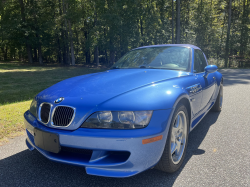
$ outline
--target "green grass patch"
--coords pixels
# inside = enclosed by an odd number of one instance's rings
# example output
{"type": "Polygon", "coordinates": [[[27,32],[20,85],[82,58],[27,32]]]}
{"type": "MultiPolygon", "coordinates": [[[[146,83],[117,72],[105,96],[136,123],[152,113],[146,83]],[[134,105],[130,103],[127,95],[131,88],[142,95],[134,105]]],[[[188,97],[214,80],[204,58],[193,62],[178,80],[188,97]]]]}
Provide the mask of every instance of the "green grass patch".
{"type": "Polygon", "coordinates": [[[16,134],[24,130],[23,119],[23,113],[28,110],[32,99],[40,92],[48,87],[53,85],[58,82],[71,77],[97,72],[104,71],[104,69],[91,68],[79,67],[74,67],[66,66],[68,67],[52,66],[32,66],[27,64],[23,64],[7,62],[0,62],[0,139],[3,139],[5,137],[11,137],[13,133],[16,134]]]}
{"type": "Polygon", "coordinates": [[[58,82],[71,77],[102,71],[104,71],[99,69],[79,67],[57,67],[35,66],[31,66],[26,64],[10,63],[0,63],[0,106],[12,103],[29,100],[33,99],[36,94],[58,82]]]}
{"type": "Polygon", "coordinates": [[[22,102],[1,106],[0,107],[0,142],[1,144],[1,139],[3,139],[7,137],[14,137],[14,136],[22,134],[22,133],[24,130],[24,120],[23,115],[25,111],[29,108],[31,101],[32,100],[28,101],[22,102]]]}

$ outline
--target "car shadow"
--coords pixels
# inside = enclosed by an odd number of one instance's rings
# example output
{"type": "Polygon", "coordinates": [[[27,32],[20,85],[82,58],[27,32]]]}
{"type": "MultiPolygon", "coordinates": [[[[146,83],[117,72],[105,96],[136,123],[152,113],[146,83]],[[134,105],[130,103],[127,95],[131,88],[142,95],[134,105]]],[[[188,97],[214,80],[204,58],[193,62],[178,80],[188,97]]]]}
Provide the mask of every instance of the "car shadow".
{"type": "MultiPolygon", "coordinates": [[[[172,174],[165,173],[154,169],[150,169],[137,175],[127,178],[114,178],[102,177],[87,175],[84,168],[75,166],[67,165],[50,161],[36,151],[30,152],[28,149],[7,158],[0,160],[0,186],[65,186],[133,186],[152,186],[156,184],[164,184],[164,186],[172,186],[193,155],[198,155],[205,154],[206,150],[199,149],[200,145],[206,136],[210,128],[217,120],[220,113],[209,112],[197,126],[189,135],[188,147],[184,161],[180,169],[176,172],[172,174]]],[[[147,156],[146,154],[141,156],[147,156]]]]}

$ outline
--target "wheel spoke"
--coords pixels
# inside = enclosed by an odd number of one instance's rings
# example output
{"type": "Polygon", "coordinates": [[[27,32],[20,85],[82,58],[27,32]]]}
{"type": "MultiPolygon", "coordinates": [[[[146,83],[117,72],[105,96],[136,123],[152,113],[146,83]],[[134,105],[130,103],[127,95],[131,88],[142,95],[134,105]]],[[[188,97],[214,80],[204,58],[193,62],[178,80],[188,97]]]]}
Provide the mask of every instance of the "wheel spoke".
{"type": "Polygon", "coordinates": [[[177,154],[180,150],[181,146],[181,140],[177,140],[176,142],[176,146],[177,154]]]}
{"type": "Polygon", "coordinates": [[[176,140],[175,135],[174,128],[172,129],[171,138],[171,142],[175,142],[175,138],[176,140]]]}
{"type": "Polygon", "coordinates": [[[173,154],[176,150],[177,148],[176,143],[171,143],[171,154],[173,154]]]}
{"type": "Polygon", "coordinates": [[[182,138],[183,133],[182,130],[180,132],[179,130],[179,134],[178,132],[176,137],[178,138],[182,138]]]}
{"type": "Polygon", "coordinates": [[[176,121],[175,126],[177,129],[180,125],[180,116],[178,115],[176,121]]]}
{"type": "Polygon", "coordinates": [[[179,124],[177,128],[179,131],[183,128],[183,122],[181,117],[179,116],[181,115],[178,115],[179,119],[179,124]]]}
{"type": "Polygon", "coordinates": [[[178,129],[179,128],[173,127],[172,130],[172,135],[176,136],[178,129]]]}
{"type": "Polygon", "coordinates": [[[183,121],[182,116],[181,118],[179,114],[177,118],[178,118],[178,126],[176,126],[175,131],[175,136],[177,137],[181,137],[182,136],[183,128],[183,121]]]}

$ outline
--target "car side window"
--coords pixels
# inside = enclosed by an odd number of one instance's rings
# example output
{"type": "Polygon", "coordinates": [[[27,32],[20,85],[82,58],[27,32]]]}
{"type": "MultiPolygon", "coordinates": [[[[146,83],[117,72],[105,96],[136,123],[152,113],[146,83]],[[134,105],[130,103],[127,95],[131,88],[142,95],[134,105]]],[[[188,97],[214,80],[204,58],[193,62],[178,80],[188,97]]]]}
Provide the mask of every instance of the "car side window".
{"type": "Polygon", "coordinates": [[[198,53],[200,57],[201,61],[201,67],[203,73],[204,69],[207,65],[206,60],[202,51],[199,50],[198,53]]]}
{"type": "Polygon", "coordinates": [[[198,50],[195,50],[194,53],[194,72],[198,73],[200,72],[204,72],[204,69],[207,65],[205,58],[202,51],[198,50]]]}
{"type": "Polygon", "coordinates": [[[201,72],[201,71],[200,68],[201,70],[200,65],[200,61],[201,61],[199,56],[197,52],[197,50],[195,50],[194,53],[194,72],[197,73],[201,72]]]}

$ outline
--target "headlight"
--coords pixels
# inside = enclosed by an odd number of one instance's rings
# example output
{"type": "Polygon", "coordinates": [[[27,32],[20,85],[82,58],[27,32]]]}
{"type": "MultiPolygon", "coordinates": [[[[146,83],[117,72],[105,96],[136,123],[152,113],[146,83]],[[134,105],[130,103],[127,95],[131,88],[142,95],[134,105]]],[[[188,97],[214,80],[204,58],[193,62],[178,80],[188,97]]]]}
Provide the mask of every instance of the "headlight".
{"type": "Polygon", "coordinates": [[[134,112],[130,111],[120,111],[122,112],[118,112],[118,117],[120,122],[124,124],[133,124],[135,121],[135,117],[134,112]]]}
{"type": "Polygon", "coordinates": [[[108,112],[99,112],[97,115],[98,119],[100,123],[110,123],[112,120],[113,119],[112,114],[109,110],[108,112]]]}
{"type": "Polygon", "coordinates": [[[33,100],[30,106],[30,111],[36,118],[37,116],[37,103],[36,99],[33,99],[33,100]]]}
{"type": "Polygon", "coordinates": [[[99,128],[120,129],[134,129],[143,128],[147,126],[149,124],[153,111],[122,111],[118,112],[114,111],[100,111],[102,112],[97,112],[91,115],[81,126],[83,128],[99,128]]]}

